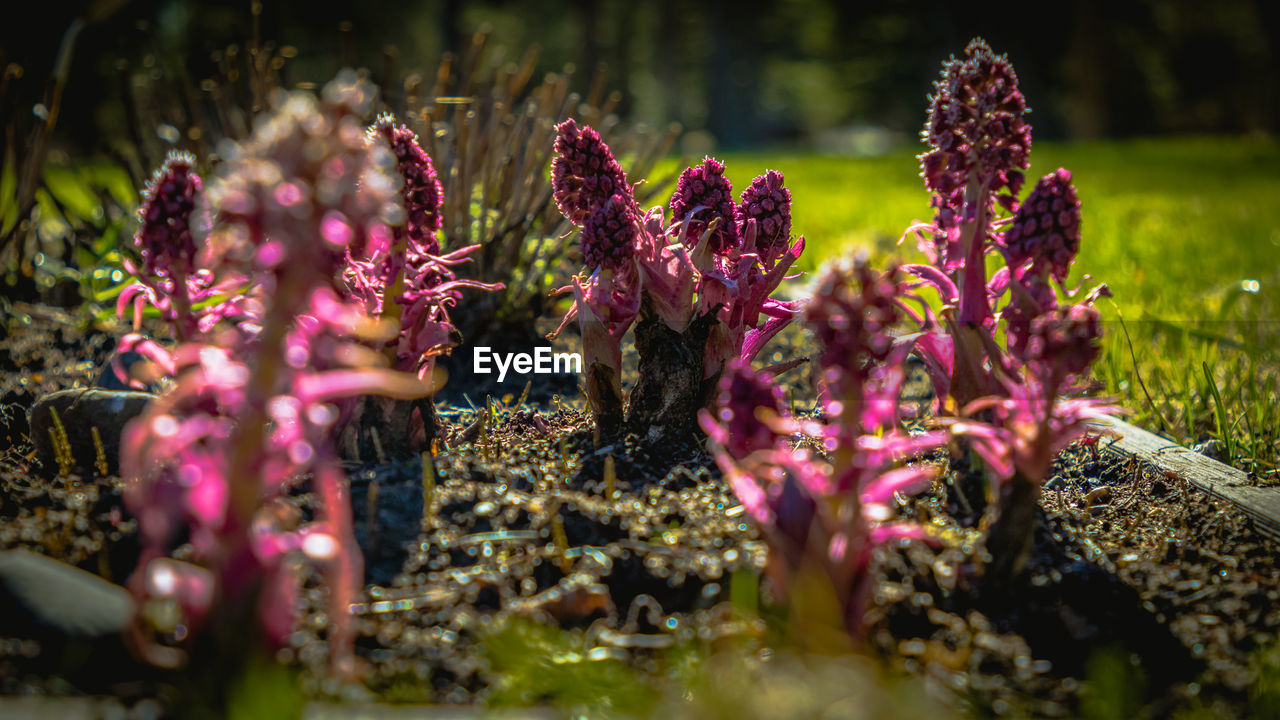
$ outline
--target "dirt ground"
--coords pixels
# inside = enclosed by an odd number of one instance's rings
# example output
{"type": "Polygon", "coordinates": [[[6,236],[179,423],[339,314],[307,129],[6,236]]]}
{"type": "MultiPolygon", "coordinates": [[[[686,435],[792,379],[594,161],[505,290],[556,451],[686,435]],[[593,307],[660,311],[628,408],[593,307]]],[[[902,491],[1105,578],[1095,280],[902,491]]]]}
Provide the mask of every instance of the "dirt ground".
{"type": "MultiPolygon", "coordinates": [[[[516,617],[583,632],[589,652],[649,672],[664,649],[691,642],[758,648],[781,642],[796,622],[775,604],[763,574],[768,550],[697,439],[658,451],[630,441],[597,448],[582,399],[569,396],[517,408],[514,397],[493,398],[491,407],[439,406],[450,437],[426,468],[419,462],[349,465],[357,518],[375,583],[357,606],[360,656],[370,697],[401,702],[469,703],[490,697],[495,681],[484,638],[516,617]],[[760,617],[746,617],[729,602],[747,592],[761,605],[760,617]]],[[[902,512],[932,527],[938,546],[909,542],[883,549],[867,633],[872,650],[894,668],[925,679],[933,690],[983,714],[1057,716],[1079,712],[1091,688],[1121,679],[1148,716],[1162,716],[1188,704],[1209,707],[1219,717],[1246,716],[1260,648],[1275,642],[1280,625],[1280,575],[1276,549],[1231,508],[1116,450],[1099,451],[1076,445],[1062,453],[1045,488],[1036,546],[1027,577],[1001,593],[976,593],[973,577],[981,529],[957,503],[955,487],[964,468],[951,466],[930,493],[906,502],[902,512]]],[[[31,548],[121,583],[132,569],[134,526],[119,502],[120,478],[49,477],[34,468],[25,411],[42,393],[93,383],[114,344],[110,333],[76,326],[74,319],[53,309],[30,307],[8,318],[0,352],[0,548],[31,548]]],[[[325,592],[312,577],[305,595],[308,610],[279,658],[305,668],[310,691],[322,696],[340,692],[325,680],[325,592]]],[[[0,694],[76,693],[76,686],[31,674],[27,651],[0,653],[0,694]]],[[[787,374],[788,395],[800,410],[812,406],[812,384],[802,369],[787,374]]],[[[804,349],[782,346],[778,358],[804,349]]]]}

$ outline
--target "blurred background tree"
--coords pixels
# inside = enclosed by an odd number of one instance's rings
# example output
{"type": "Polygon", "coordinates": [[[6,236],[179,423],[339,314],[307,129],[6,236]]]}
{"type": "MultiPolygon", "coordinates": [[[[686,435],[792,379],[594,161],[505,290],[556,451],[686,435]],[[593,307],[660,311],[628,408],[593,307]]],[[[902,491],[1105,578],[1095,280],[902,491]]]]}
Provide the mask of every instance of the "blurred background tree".
{"type": "MultiPolygon", "coordinates": [[[[25,3],[21,23],[11,14],[0,30],[0,64],[7,66],[2,112],[19,146],[36,122],[64,33],[75,18],[93,16],[77,37],[55,138],[63,148],[94,152],[158,143],[155,137],[137,137],[140,127],[181,120],[139,116],[138,86],[149,82],[185,99],[174,107],[206,105],[210,77],[236,80],[256,52],[263,64],[278,60],[281,84],[322,83],[344,64],[369,68],[395,105],[397,88],[414,72],[430,77],[442,52],[463,53],[475,28],[487,23],[513,60],[531,44],[542,45],[539,71],[556,71],[573,62],[582,85],[602,63],[609,70],[608,87],[623,92],[618,111],[627,119],[655,124],[676,120],[687,128],[687,151],[785,145],[836,153],[874,153],[889,144],[913,141],[924,116],[922,92],[936,76],[939,61],[978,34],[1012,58],[1028,97],[1037,98],[1033,118],[1038,139],[1089,139],[1175,133],[1275,133],[1280,123],[1280,4],[1267,0],[1081,0],[1027,12],[1027,7],[984,5],[981,14],[954,2],[795,0],[765,3],[715,0],[692,4],[670,0],[530,0],[426,0],[407,2],[125,0],[25,3]]],[[[234,100],[248,108],[262,101],[242,82],[234,100]]],[[[170,136],[158,142],[189,145],[193,139],[170,136]]]]}

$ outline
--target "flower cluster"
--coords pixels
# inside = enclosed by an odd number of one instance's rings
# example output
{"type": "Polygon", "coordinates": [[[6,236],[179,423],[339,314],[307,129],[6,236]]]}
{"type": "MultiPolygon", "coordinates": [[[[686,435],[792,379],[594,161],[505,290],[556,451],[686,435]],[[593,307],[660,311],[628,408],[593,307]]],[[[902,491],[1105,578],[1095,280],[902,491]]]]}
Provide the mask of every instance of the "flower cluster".
{"type": "Polygon", "coordinates": [[[140,226],[132,242],[139,251],[143,262],[142,269],[148,277],[185,277],[194,273],[196,248],[191,227],[197,199],[203,188],[203,182],[194,169],[194,157],[185,153],[172,153],[156,172],[144,193],[144,200],[138,211],[140,226]]]}
{"type": "Polygon", "coordinates": [[[397,124],[391,115],[382,115],[369,130],[370,136],[382,139],[388,144],[396,162],[396,168],[403,181],[401,192],[406,217],[403,225],[397,226],[395,234],[407,236],[409,245],[431,255],[438,255],[440,247],[436,235],[444,224],[441,215],[442,189],[430,157],[421,147],[415,133],[403,125],[397,124]]]}
{"type": "MultiPolygon", "coordinates": [[[[945,62],[922,137],[931,148],[921,156],[922,174],[938,211],[933,223],[912,226],[931,264],[902,267],[939,293],[944,330],[928,311],[921,332],[901,339],[924,359],[954,433],[965,438],[984,460],[1000,503],[987,543],[990,552],[1024,558],[1034,516],[1027,505],[1036,501],[1054,453],[1082,432],[1086,418],[1108,409],[1096,400],[1059,400],[1057,396],[1085,373],[1098,355],[1099,313],[1091,304],[1108,290],[1101,285],[1076,304],[1069,304],[1075,293],[1063,287],[1080,246],[1080,203],[1069,172],[1062,168],[1042,178],[1020,206],[1017,197],[1030,156],[1030,128],[1022,118],[1027,109],[1011,65],[979,39],[969,44],[966,59],[945,62]],[[1004,257],[1006,266],[987,279],[986,256],[1004,257]],[[1000,208],[1012,215],[998,218],[1000,208]],[[998,342],[1002,328],[1006,344],[998,342]]],[[[1009,562],[997,556],[998,580],[1018,571],[1021,561],[1009,562]]]]}
{"type": "Polygon", "coordinates": [[[847,376],[862,377],[873,368],[870,363],[884,363],[893,349],[893,340],[887,331],[902,321],[903,312],[899,299],[902,293],[896,278],[896,270],[881,276],[864,263],[858,263],[847,273],[830,272],[823,276],[814,294],[814,300],[806,311],[808,322],[822,349],[820,359],[822,367],[839,371],[839,378],[831,378],[837,383],[847,376]],[[845,362],[854,357],[865,357],[867,363],[844,367],[845,362]]]}
{"type": "Polygon", "coordinates": [[[197,246],[194,237],[195,226],[204,224],[197,206],[203,192],[203,181],[195,170],[195,158],[185,153],[172,153],[155,173],[144,194],[138,213],[139,227],[131,242],[138,253],[140,263],[125,259],[124,268],[139,281],[124,289],[118,297],[117,310],[123,316],[127,307],[133,306],[135,327],[140,326],[143,304],[148,303],[157,308],[175,336],[180,339],[189,338],[200,330],[202,313],[195,309],[197,304],[213,296],[216,291],[211,285],[207,273],[200,272],[197,246]]]}
{"type": "Polygon", "coordinates": [[[923,176],[927,187],[936,194],[935,205],[941,213],[951,213],[962,207],[965,191],[972,184],[979,186],[1007,208],[1014,207],[1029,161],[1031,130],[1023,117],[1027,111],[1026,102],[1018,87],[1018,78],[1007,58],[995,55],[985,41],[975,38],[966,48],[964,60],[953,58],[944,63],[941,76],[930,99],[929,115],[920,137],[932,148],[921,156],[923,176]]]}
{"type": "Polygon", "coordinates": [[[744,457],[755,451],[772,449],[780,438],[779,427],[786,427],[778,421],[785,417],[782,389],[767,373],[753,370],[749,364],[733,360],[719,383],[714,404],[714,422],[708,420],[718,442],[734,457],[744,457]]]}
{"type": "MultiPolygon", "coordinates": [[[[964,61],[954,58],[945,63],[930,103],[929,115],[920,137],[931,149],[920,156],[924,185],[933,193],[932,204],[936,211],[933,225],[920,226],[920,245],[932,264],[949,276],[958,298],[958,320],[968,327],[989,324],[992,314],[986,300],[984,256],[993,249],[992,222],[997,203],[1006,210],[1017,210],[1017,197],[1029,162],[1030,128],[1023,117],[1028,111],[1014,72],[1006,57],[995,55],[984,41],[977,39],[968,44],[964,61]]],[[[972,376],[974,370],[962,362],[954,389],[969,400],[991,389],[972,376]]],[[[972,332],[959,340],[965,344],[963,355],[981,353],[972,332]]]]}
{"type": "Polygon", "coordinates": [[[1034,272],[1040,275],[1048,273],[1060,282],[1065,281],[1080,246],[1080,202],[1071,181],[1071,172],[1060,168],[1040,180],[1019,209],[1002,240],[1012,264],[1021,265],[1030,261],[1034,272]]]}
{"type": "Polygon", "coordinates": [[[604,202],[597,205],[587,219],[582,229],[582,251],[587,267],[615,270],[620,268],[635,255],[639,232],[639,224],[628,198],[618,192],[604,202]]]}
{"type": "Polygon", "coordinates": [[[564,216],[580,227],[584,225],[596,207],[618,193],[630,198],[632,192],[622,168],[596,130],[588,126],[579,127],[576,121],[570,118],[558,125],[554,149],[556,155],[551,164],[553,191],[556,204],[564,216]]]}
{"type": "Polygon", "coordinates": [[[739,213],[733,199],[731,183],[724,175],[725,169],[723,163],[707,156],[700,165],[685,169],[679,177],[677,187],[670,201],[669,208],[673,223],[683,223],[687,226],[685,232],[689,237],[698,238],[707,230],[712,229],[707,241],[712,253],[725,253],[739,244],[737,217],[739,213]]]}
{"type": "Polygon", "coordinates": [[[400,181],[400,194],[405,211],[403,221],[392,226],[392,237],[374,236],[370,242],[351,245],[340,273],[350,294],[362,301],[369,316],[394,320],[401,329],[399,335],[385,346],[396,369],[412,370],[425,379],[434,368],[435,359],[458,345],[458,333],[449,320],[448,309],[461,299],[461,289],[468,287],[493,291],[503,286],[458,278],[452,268],[467,261],[480,245],[471,245],[442,254],[437,234],[442,226],[441,188],[431,159],[423,150],[415,133],[385,113],[367,131],[371,146],[388,149],[395,160],[394,170],[400,181]]]}
{"type": "Polygon", "coordinates": [[[785,251],[790,238],[791,222],[791,191],[784,186],[784,174],[775,170],[768,170],[743,191],[736,212],[737,224],[744,228],[748,221],[754,220],[757,228],[756,251],[764,267],[771,268],[781,253],[785,251]]]}
{"type": "MultiPolygon", "coordinates": [[[[140,602],[133,640],[143,656],[160,665],[179,665],[200,627],[213,624],[223,633],[245,619],[238,614],[257,607],[265,644],[279,644],[291,630],[301,562],[316,563],[327,575],[331,603],[329,644],[336,669],[348,671],[353,637],[347,610],[362,583],[361,559],[353,538],[345,478],[331,441],[341,402],[369,394],[406,399],[425,396],[431,388],[414,375],[371,364],[357,346],[370,342],[369,305],[343,281],[354,251],[382,253],[419,230],[400,227],[406,215],[392,151],[367,139],[361,120],[371,103],[371,88],[348,72],[325,87],[322,102],[303,92],[277,95],[272,112],[225,162],[207,194],[213,216],[199,267],[232,297],[202,338],[181,338],[171,352],[150,341],[133,341],[174,377],[175,386],[126,428],[121,458],[126,504],[138,520],[144,547],[138,570],[129,581],[140,602]],[[315,518],[305,522],[282,498],[307,477],[317,500],[315,518]],[[185,534],[193,549],[183,562],[169,557],[185,534]]],[[[384,267],[385,256],[373,256],[369,267],[384,267]]]]}
{"type": "Polygon", "coordinates": [[[773,380],[732,360],[720,382],[715,411],[699,415],[716,459],[747,511],[757,520],[772,548],[770,575],[784,593],[792,576],[803,566],[821,568],[836,593],[845,627],[858,638],[873,578],[872,559],[875,546],[897,538],[927,538],[923,527],[891,521],[896,495],[915,493],[929,486],[934,473],[928,466],[903,464],[946,442],[947,433],[935,432],[912,436],[901,430],[896,408],[907,353],[903,345],[896,348],[887,330],[898,315],[887,308],[901,303],[907,294],[892,272],[880,276],[860,261],[850,267],[834,267],[824,277],[806,313],[807,324],[824,341],[819,361],[823,385],[822,420],[802,422],[785,413],[773,380]],[[819,439],[828,460],[791,446],[790,436],[798,431],[819,439]]]}
{"type": "Polygon", "coordinates": [[[756,179],[736,204],[722,164],[711,157],[683,172],[666,211],[659,206],[643,213],[611,152],[592,129],[567,120],[559,126],[552,174],[553,192],[565,217],[580,228],[583,258],[589,271],[563,290],[574,292],[575,302],[552,339],[576,317],[583,336],[588,393],[598,427],[607,434],[622,429],[621,342],[634,324],[640,360],[640,375],[625,418],[628,430],[655,440],[672,430],[693,430],[697,411],[710,403],[716,383],[726,363],[735,358],[751,361],[771,338],[798,315],[796,304],[770,297],[804,248],[803,238],[791,242],[790,197],[781,173],[770,171],[756,179]]]}
{"type": "Polygon", "coordinates": [[[1050,365],[1049,371],[1039,373],[1043,376],[1062,375],[1078,375],[1084,373],[1096,359],[1100,351],[1098,343],[1101,336],[1100,313],[1093,307],[1086,304],[1077,304],[1057,309],[1052,312],[1042,314],[1033,321],[1027,348],[1027,357],[1030,362],[1050,365]]]}

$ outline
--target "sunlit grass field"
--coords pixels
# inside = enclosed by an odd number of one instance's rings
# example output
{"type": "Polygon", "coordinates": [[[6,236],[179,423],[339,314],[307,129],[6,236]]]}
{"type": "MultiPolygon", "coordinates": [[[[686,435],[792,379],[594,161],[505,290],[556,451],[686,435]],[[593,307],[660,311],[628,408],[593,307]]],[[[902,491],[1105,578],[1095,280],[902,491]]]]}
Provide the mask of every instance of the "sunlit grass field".
{"type": "MultiPolygon", "coordinates": [[[[1140,424],[1189,444],[1220,437],[1222,457],[1267,482],[1276,482],[1280,424],[1280,146],[1270,139],[1181,138],[1073,145],[1036,144],[1028,183],[1060,166],[1071,170],[1083,204],[1083,246],[1069,285],[1077,285],[1086,274],[1109,285],[1116,298],[1101,304],[1108,330],[1104,356],[1094,372],[1140,424]]],[[[809,245],[800,266],[811,271],[829,258],[866,249],[877,260],[923,261],[912,242],[896,245],[910,221],[932,218],[911,147],[881,158],[843,158],[787,153],[738,153],[722,156],[736,190],[765,168],[781,169],[793,194],[793,232],[805,235],[809,245]]]]}

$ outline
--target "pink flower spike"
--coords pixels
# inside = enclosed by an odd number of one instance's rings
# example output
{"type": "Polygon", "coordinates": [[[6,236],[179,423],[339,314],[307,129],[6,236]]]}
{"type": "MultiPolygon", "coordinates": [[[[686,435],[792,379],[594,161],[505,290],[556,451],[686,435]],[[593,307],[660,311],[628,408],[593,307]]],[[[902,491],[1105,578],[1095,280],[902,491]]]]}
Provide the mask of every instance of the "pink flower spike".
{"type": "Polygon", "coordinates": [[[673,223],[683,223],[688,237],[701,238],[715,220],[719,222],[706,239],[706,245],[713,254],[722,254],[739,245],[738,225],[735,217],[737,209],[732,197],[732,186],[724,174],[724,164],[707,155],[700,165],[688,168],[682,172],[675,191],[669,203],[673,223]]]}
{"type": "Polygon", "coordinates": [[[580,126],[571,117],[558,125],[554,149],[557,155],[551,166],[553,195],[557,206],[565,217],[579,227],[583,226],[594,209],[613,196],[620,193],[629,200],[632,196],[632,190],[621,167],[598,133],[590,126],[580,126]]]}

